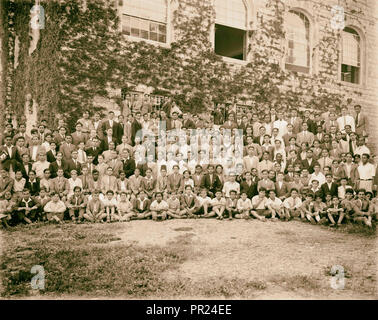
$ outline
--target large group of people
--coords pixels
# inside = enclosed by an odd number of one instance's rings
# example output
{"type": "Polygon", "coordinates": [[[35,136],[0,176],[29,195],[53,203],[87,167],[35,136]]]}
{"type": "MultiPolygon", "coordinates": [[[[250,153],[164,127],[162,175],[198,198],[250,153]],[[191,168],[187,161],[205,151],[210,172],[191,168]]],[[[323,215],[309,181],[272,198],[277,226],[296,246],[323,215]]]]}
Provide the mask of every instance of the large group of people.
{"type": "Polygon", "coordinates": [[[299,219],[310,223],[337,226],[343,223],[360,223],[372,227],[377,217],[377,159],[366,144],[368,117],[361,112],[361,105],[355,105],[352,112],[346,107],[332,107],[325,113],[309,109],[287,108],[258,110],[246,109],[224,113],[216,108],[205,115],[186,113],[177,108],[167,111],[153,110],[116,115],[110,110],[104,120],[98,112],[91,116],[89,111],[84,111],[74,128],[69,128],[62,117],[51,126],[43,119],[26,133],[26,122],[15,125],[6,121],[0,151],[0,220],[3,227],[43,222],[106,222],[145,219],[159,220],[188,218],[251,219],[270,221],[299,219]]]}

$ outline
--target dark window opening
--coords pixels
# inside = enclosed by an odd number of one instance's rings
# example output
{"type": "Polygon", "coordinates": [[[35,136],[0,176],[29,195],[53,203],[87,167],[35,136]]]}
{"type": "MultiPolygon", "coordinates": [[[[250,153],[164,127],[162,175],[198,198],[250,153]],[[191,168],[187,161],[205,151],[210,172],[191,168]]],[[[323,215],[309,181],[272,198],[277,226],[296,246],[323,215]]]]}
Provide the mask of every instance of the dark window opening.
{"type": "Polygon", "coordinates": [[[359,84],[359,70],[360,68],[353,66],[342,64],[341,76],[341,80],[347,82],[357,84],[359,84]]]}
{"type": "Polygon", "coordinates": [[[221,25],[215,24],[215,53],[219,55],[235,59],[245,60],[245,53],[244,55],[245,47],[245,41],[246,31],[221,25]]]}

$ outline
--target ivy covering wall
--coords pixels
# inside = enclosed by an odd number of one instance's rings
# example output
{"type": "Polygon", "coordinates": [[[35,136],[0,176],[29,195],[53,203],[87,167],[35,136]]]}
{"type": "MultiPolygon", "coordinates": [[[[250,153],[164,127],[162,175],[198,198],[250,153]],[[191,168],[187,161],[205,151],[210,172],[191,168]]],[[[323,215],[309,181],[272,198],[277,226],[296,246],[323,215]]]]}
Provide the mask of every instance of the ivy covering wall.
{"type": "Polygon", "coordinates": [[[340,31],[331,29],[321,30],[322,37],[313,49],[322,67],[318,74],[313,76],[283,70],[280,64],[285,53],[284,14],[288,9],[283,0],[268,0],[263,13],[258,13],[256,27],[247,31],[249,64],[235,67],[224,62],[222,58],[214,53],[209,35],[215,20],[215,12],[210,0],[179,0],[173,18],[174,39],[169,48],[154,45],[141,41],[135,42],[129,41],[120,32],[116,6],[118,1],[104,0],[79,1],[69,0],[59,1],[47,0],[39,2],[45,8],[45,28],[40,30],[40,37],[35,51],[29,56],[30,36],[30,10],[35,2],[28,0],[2,0],[4,31],[3,50],[7,55],[2,60],[6,71],[3,75],[5,104],[21,116],[24,112],[25,98],[29,92],[39,105],[39,116],[53,123],[56,113],[64,113],[71,125],[80,117],[83,110],[93,110],[93,97],[98,96],[108,97],[109,88],[123,88],[128,84],[145,84],[156,92],[166,91],[182,109],[198,113],[217,103],[239,100],[252,100],[257,107],[287,106],[308,107],[325,110],[329,105],[347,104],[358,98],[358,91],[342,92],[337,80],[340,31]],[[19,46],[16,69],[14,68],[15,56],[15,45],[18,40],[19,46]]]}

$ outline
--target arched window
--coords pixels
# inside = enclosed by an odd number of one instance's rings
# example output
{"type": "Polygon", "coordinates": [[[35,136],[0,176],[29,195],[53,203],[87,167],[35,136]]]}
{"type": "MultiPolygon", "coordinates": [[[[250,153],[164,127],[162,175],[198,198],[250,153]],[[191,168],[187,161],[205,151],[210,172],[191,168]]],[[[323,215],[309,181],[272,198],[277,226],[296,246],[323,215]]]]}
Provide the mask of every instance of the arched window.
{"type": "Polygon", "coordinates": [[[346,27],[342,32],[342,51],[341,74],[341,80],[352,83],[359,84],[360,82],[361,55],[361,46],[360,37],[358,33],[352,28],[346,27]]]}
{"type": "Polygon", "coordinates": [[[287,48],[287,52],[285,62],[285,69],[295,71],[306,73],[310,73],[310,61],[311,57],[310,50],[310,23],[307,17],[303,13],[295,11],[289,11],[285,19],[286,34],[287,48]]]}
{"type": "Polygon", "coordinates": [[[216,14],[215,27],[215,52],[219,55],[241,60],[246,60],[246,41],[247,19],[247,9],[243,0],[215,0],[215,10],[216,14]]]}
{"type": "Polygon", "coordinates": [[[148,40],[151,40],[163,43],[167,43],[167,5],[166,0],[123,0],[122,15],[122,32],[127,35],[148,40]]]}

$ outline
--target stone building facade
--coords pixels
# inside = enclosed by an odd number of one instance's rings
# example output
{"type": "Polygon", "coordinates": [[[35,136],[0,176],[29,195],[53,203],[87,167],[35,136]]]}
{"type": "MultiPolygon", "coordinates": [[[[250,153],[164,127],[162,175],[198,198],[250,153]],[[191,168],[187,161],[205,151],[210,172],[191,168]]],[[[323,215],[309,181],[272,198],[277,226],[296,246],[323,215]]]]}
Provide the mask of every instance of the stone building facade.
{"type": "MultiPolygon", "coordinates": [[[[378,60],[377,28],[378,16],[378,2],[374,0],[221,0],[206,0],[213,3],[215,10],[215,22],[209,34],[215,52],[237,68],[247,64],[256,49],[247,34],[258,31],[263,21],[277,18],[274,11],[269,10],[268,2],[279,3],[284,9],[285,38],[279,41],[267,38],[265,43],[280,49],[277,56],[272,55],[282,68],[304,74],[314,78],[326,72],[332,81],[323,86],[333,86],[334,91],[354,97],[350,107],[357,103],[361,104],[365,113],[369,115],[369,125],[368,129],[369,143],[375,150],[378,143],[378,60]],[[340,42],[334,45],[339,53],[331,57],[334,61],[332,67],[324,61],[321,40],[331,31],[337,29],[340,42]]],[[[118,0],[117,4],[122,30],[129,41],[145,41],[154,45],[169,47],[176,37],[172,21],[174,12],[177,8],[177,1],[165,0],[118,0]]],[[[188,8],[188,17],[191,14],[188,8]]]]}

